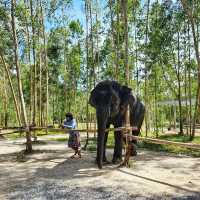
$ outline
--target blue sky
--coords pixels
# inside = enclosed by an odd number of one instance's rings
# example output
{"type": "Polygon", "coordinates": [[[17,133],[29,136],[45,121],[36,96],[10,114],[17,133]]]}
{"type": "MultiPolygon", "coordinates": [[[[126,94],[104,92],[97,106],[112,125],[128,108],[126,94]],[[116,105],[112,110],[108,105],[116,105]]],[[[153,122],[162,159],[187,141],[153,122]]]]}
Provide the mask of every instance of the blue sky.
{"type": "MultiPolygon", "coordinates": [[[[79,19],[80,21],[83,25],[85,24],[85,20],[84,5],[84,0],[73,0],[72,10],[71,8],[70,12],[71,16],[76,19],[79,19]]],[[[107,2],[106,0],[98,0],[99,5],[98,5],[101,9],[100,11],[102,12],[103,11],[105,6],[107,2]]]]}
{"type": "MultiPolygon", "coordinates": [[[[68,8],[65,9],[66,14],[70,20],[75,20],[79,19],[84,28],[85,26],[85,17],[84,4],[84,0],[72,0],[72,5],[68,8]]],[[[101,18],[103,16],[102,12],[103,12],[107,1],[105,0],[98,0],[99,5],[100,9],[100,14],[101,18]]],[[[47,21],[46,24],[47,31],[48,30],[54,27],[54,24],[47,21]]],[[[58,20],[60,15],[61,17],[61,11],[60,9],[56,11],[56,15],[58,18],[58,20]]]]}
{"type": "MultiPolygon", "coordinates": [[[[82,0],[73,0],[72,3],[72,5],[64,10],[65,14],[66,15],[67,15],[70,20],[75,20],[79,19],[82,25],[83,24],[84,26],[85,22],[84,16],[85,18],[84,11],[84,1],[82,0]]],[[[49,30],[54,27],[55,27],[55,25],[53,21],[50,22],[46,20],[46,29],[49,30]]],[[[58,9],[55,13],[55,15],[58,19],[58,21],[61,16],[62,16],[61,9],[58,9]]]]}
{"type": "Polygon", "coordinates": [[[84,9],[84,1],[82,0],[73,0],[72,10],[71,8],[70,11],[69,9],[71,17],[75,19],[79,19],[82,24],[85,24],[85,20],[84,9]]]}

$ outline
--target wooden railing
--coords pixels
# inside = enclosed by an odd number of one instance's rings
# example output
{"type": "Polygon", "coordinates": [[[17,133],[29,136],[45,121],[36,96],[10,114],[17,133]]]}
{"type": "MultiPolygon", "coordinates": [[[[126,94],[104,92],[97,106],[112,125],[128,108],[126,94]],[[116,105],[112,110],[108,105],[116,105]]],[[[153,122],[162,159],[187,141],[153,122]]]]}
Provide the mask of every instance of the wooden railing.
{"type": "MultiPolygon", "coordinates": [[[[137,130],[137,127],[119,127],[117,128],[110,128],[105,130],[108,131],[122,131],[124,137],[128,137],[136,140],[140,140],[156,144],[160,144],[173,145],[179,146],[192,149],[196,149],[200,150],[200,145],[198,144],[190,143],[176,142],[165,140],[158,139],[145,137],[135,136],[128,134],[127,133],[133,130],[137,130]]],[[[48,130],[50,132],[52,131],[57,132],[55,131],[64,132],[68,132],[72,131],[70,129],[56,128],[38,127],[30,127],[30,131],[44,130],[48,130]]],[[[21,133],[26,131],[27,130],[23,128],[19,128],[19,129],[4,133],[0,131],[0,135],[5,135],[15,133],[21,133]]],[[[97,129],[88,129],[90,130],[84,129],[73,129],[73,131],[85,132],[93,133],[97,132],[97,129]]]]}

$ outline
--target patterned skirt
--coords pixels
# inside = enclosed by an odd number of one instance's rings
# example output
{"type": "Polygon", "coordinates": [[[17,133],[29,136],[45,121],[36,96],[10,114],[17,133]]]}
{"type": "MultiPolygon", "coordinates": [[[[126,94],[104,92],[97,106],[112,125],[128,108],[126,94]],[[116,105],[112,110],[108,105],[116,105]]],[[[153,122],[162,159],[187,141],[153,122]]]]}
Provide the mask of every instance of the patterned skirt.
{"type": "Polygon", "coordinates": [[[68,147],[73,148],[71,149],[76,149],[80,147],[81,146],[80,142],[80,138],[79,140],[77,139],[81,137],[80,136],[79,132],[75,131],[71,131],[69,134],[68,147]]]}

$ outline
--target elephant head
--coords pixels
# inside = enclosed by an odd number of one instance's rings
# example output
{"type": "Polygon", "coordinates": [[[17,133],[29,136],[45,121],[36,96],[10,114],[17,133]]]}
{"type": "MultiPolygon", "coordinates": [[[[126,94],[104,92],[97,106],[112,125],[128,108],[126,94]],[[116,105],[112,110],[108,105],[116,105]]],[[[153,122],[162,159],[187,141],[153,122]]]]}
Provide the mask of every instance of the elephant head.
{"type": "Polygon", "coordinates": [[[119,115],[121,105],[126,98],[129,93],[130,95],[131,89],[124,86],[119,85],[117,82],[111,81],[103,81],[98,84],[91,92],[89,102],[91,106],[95,107],[96,111],[97,122],[98,128],[97,149],[97,163],[99,168],[102,168],[103,153],[104,145],[104,140],[106,127],[108,120],[109,120],[116,117],[115,116],[119,115]]]}

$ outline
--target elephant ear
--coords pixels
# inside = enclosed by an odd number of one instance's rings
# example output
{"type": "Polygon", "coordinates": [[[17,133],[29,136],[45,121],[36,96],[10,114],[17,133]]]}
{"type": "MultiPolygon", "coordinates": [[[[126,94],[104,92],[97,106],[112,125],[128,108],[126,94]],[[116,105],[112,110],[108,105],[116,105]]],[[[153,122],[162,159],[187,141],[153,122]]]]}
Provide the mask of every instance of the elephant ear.
{"type": "Polygon", "coordinates": [[[111,98],[111,96],[110,91],[104,90],[100,90],[94,89],[91,93],[91,94],[89,102],[93,107],[102,106],[104,106],[109,105],[111,98]]]}
{"type": "Polygon", "coordinates": [[[121,89],[120,95],[121,93],[120,97],[121,95],[121,105],[122,105],[124,106],[128,104],[130,96],[131,96],[132,89],[126,86],[122,86],[121,89]]]}

